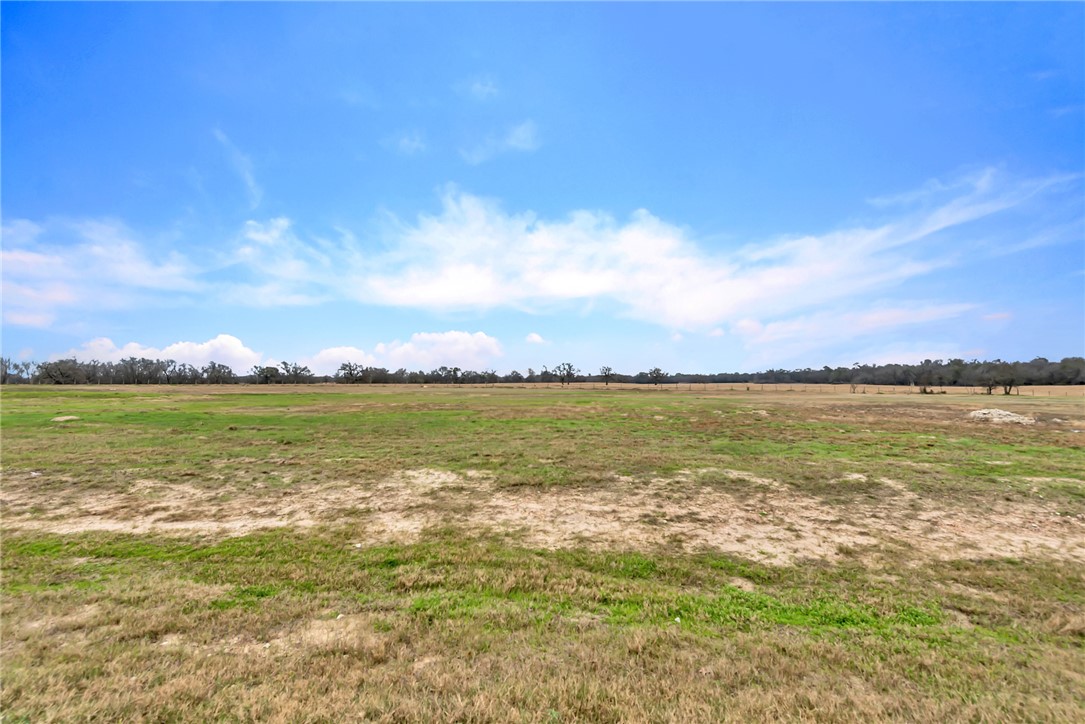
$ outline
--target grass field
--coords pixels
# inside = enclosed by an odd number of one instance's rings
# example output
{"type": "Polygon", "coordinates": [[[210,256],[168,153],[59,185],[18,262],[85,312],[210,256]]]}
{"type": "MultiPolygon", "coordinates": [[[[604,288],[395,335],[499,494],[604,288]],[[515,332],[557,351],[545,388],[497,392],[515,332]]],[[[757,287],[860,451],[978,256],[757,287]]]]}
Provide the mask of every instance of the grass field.
{"type": "Polygon", "coordinates": [[[1085,721],[1085,405],[1080,395],[973,396],[702,388],[684,390],[364,387],[7,388],[2,395],[2,720],[530,721],[969,720],[1085,721]],[[968,412],[989,406],[1028,416],[1034,425],[972,421],[968,412]]]}

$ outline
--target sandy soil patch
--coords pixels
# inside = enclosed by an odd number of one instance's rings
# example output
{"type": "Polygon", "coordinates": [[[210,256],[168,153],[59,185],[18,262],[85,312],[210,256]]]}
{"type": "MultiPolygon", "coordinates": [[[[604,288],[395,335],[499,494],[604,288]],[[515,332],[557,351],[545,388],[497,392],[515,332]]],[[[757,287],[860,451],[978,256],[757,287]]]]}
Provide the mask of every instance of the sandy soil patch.
{"type": "MultiPolygon", "coordinates": [[[[805,495],[779,482],[737,470],[684,471],[673,477],[638,480],[617,477],[608,485],[574,488],[502,488],[491,475],[423,469],[403,471],[377,483],[349,483],[223,492],[190,485],[141,480],[122,492],[74,492],[65,496],[39,491],[40,478],[5,479],[0,504],[6,530],[29,529],[65,534],[92,531],[236,537],[259,529],[285,527],[306,528],[321,524],[352,522],[359,528],[354,543],[411,542],[430,526],[454,526],[470,531],[493,531],[515,535],[528,545],[547,548],[644,549],[675,547],[690,551],[712,550],[783,565],[807,558],[834,559],[843,554],[874,554],[883,546],[905,547],[921,557],[1041,556],[1085,562],[1085,520],[1060,515],[1055,507],[1039,502],[996,502],[981,510],[943,508],[887,478],[877,479],[889,492],[888,496],[840,507],[805,495]],[[741,498],[699,479],[708,473],[751,485],[741,498]]],[[[850,474],[845,480],[865,479],[859,474],[850,474]]]]}

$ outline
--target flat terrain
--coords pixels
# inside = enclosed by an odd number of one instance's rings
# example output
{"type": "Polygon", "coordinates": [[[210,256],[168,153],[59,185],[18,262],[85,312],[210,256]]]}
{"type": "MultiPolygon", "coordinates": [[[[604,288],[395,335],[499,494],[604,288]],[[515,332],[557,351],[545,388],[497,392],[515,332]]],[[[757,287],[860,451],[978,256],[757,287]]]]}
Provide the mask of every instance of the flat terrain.
{"type": "Polygon", "coordinates": [[[1079,389],[1039,388],[1016,395],[926,395],[869,387],[854,394],[797,386],[596,387],[442,387],[5,388],[2,393],[2,694],[4,721],[79,720],[456,721],[1085,720],[1085,402],[1079,389]],[[982,408],[999,408],[1025,419],[1001,423],[969,417],[982,408]]]}

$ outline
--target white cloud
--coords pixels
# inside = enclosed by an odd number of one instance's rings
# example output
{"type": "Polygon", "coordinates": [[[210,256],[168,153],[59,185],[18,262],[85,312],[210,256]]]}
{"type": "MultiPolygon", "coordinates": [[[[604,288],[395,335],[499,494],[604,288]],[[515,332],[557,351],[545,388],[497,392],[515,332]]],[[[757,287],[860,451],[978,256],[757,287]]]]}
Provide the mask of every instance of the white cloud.
{"type": "Polygon", "coordinates": [[[670,336],[670,341],[677,343],[683,341],[684,337],[681,333],[677,332],[673,332],[670,336]]]}
{"type": "Polygon", "coordinates": [[[763,326],[759,321],[747,318],[736,321],[732,326],[732,333],[747,337],[759,334],[762,330],[763,326]]]}
{"type": "Polygon", "coordinates": [[[511,127],[503,134],[499,136],[489,136],[479,143],[467,148],[461,148],[460,153],[464,160],[473,165],[480,164],[491,159],[500,154],[513,151],[520,152],[528,152],[536,150],[539,146],[538,131],[536,124],[531,120],[527,120],[519,124],[511,127]]]}
{"type": "MultiPolygon", "coordinates": [[[[337,261],[350,261],[335,258],[318,243],[306,243],[299,239],[293,230],[291,220],[285,217],[277,217],[264,222],[250,220],[246,222],[231,261],[248,269],[256,280],[252,282],[241,282],[227,287],[222,292],[225,301],[239,305],[265,307],[310,305],[329,299],[328,281],[336,274],[337,261]]],[[[344,250],[341,246],[335,253],[335,257],[343,256],[344,250]]]]}
{"type": "Polygon", "coordinates": [[[328,300],[327,296],[312,295],[297,291],[290,285],[276,282],[270,282],[263,284],[235,284],[227,287],[221,291],[221,298],[224,302],[241,306],[262,307],[269,308],[293,306],[312,306],[328,300]]]}
{"type": "Polygon", "coordinates": [[[618,303],[626,315],[683,331],[707,330],[747,319],[770,319],[795,314],[876,291],[883,295],[890,287],[955,263],[943,244],[945,232],[1018,206],[1052,186],[1066,182],[1067,177],[1011,182],[992,172],[975,175],[967,184],[947,184],[959,190],[950,197],[875,225],[847,228],[820,235],[789,237],[713,255],[697,245],[686,229],[665,222],[642,209],[622,223],[601,212],[577,211],[560,220],[543,220],[530,213],[509,214],[496,203],[451,189],[444,194],[439,215],[421,215],[414,223],[398,226],[395,253],[371,261],[356,277],[360,298],[389,305],[438,310],[508,307],[537,311],[567,301],[609,299],[618,303]]]}
{"type": "Polygon", "coordinates": [[[958,303],[899,306],[881,306],[862,312],[831,310],[762,324],[754,320],[744,319],[732,326],[732,331],[742,338],[744,346],[751,354],[749,362],[754,365],[776,365],[787,361],[798,360],[812,352],[831,348],[842,343],[849,343],[867,336],[883,335],[911,325],[919,325],[956,318],[973,309],[975,305],[958,303]]]}
{"type": "Polygon", "coordinates": [[[0,252],[5,320],[13,324],[48,326],[66,309],[113,309],[130,307],[161,293],[193,293],[201,290],[195,267],[181,255],[173,251],[153,257],[122,222],[110,219],[79,220],[53,220],[39,224],[17,219],[4,227],[4,247],[0,252]]]}
{"type": "Polygon", "coordinates": [[[42,233],[43,229],[40,225],[36,224],[29,220],[25,219],[14,219],[4,224],[0,229],[0,235],[5,246],[24,246],[30,244],[42,233]]]}
{"type": "Polygon", "coordinates": [[[376,359],[370,354],[358,348],[350,346],[335,347],[323,349],[313,356],[302,358],[299,363],[310,368],[316,375],[333,375],[341,365],[348,362],[368,366],[376,366],[376,359]]]}
{"type": "MultiPolygon", "coordinates": [[[[575,304],[609,301],[624,315],[686,333],[728,329],[747,340],[762,335],[762,325],[786,323],[842,302],[853,304],[875,292],[884,300],[891,287],[957,263],[949,248],[960,248],[965,225],[1020,206],[1039,194],[1076,178],[1066,176],[1016,181],[993,171],[973,175],[968,182],[930,183],[923,197],[908,201],[919,209],[902,212],[877,224],[840,229],[825,234],[789,237],[715,253],[707,252],[686,230],[639,209],[623,222],[599,211],[574,211],[563,219],[543,220],[531,212],[509,213],[498,203],[449,188],[442,194],[440,211],[405,222],[391,216],[382,246],[363,246],[347,232],[337,241],[300,239],[284,219],[249,224],[239,258],[266,284],[277,284],[267,302],[294,293],[302,299],[336,298],[439,312],[509,308],[536,313],[575,304]]],[[[864,323],[854,329],[860,332],[874,327],[864,323]]],[[[979,241],[972,246],[992,255],[979,241]]]]}
{"type": "Polygon", "coordinates": [[[717,327],[708,332],[708,336],[713,337],[721,337],[725,335],[725,331],[721,328],[717,327]]]}
{"type": "Polygon", "coordinates": [[[603,213],[581,211],[560,222],[539,221],[531,214],[507,215],[494,203],[465,194],[448,194],[439,217],[422,216],[415,225],[404,228],[396,258],[364,275],[365,299],[391,305],[438,309],[510,306],[528,309],[555,303],[604,297],[614,299],[633,317],[684,330],[709,328],[753,310],[760,316],[789,311],[884,286],[931,270],[935,262],[909,260],[881,252],[897,243],[889,229],[852,230],[821,237],[807,237],[744,250],[725,256],[711,256],[698,249],[683,229],[668,224],[641,209],[622,225],[603,213]]]}
{"type": "Polygon", "coordinates": [[[405,131],[393,135],[385,141],[384,145],[401,154],[409,156],[415,155],[423,152],[427,149],[427,145],[424,135],[418,131],[405,131]]]}
{"type": "Polygon", "coordinates": [[[509,150],[526,151],[532,151],[537,149],[539,144],[536,124],[532,121],[528,120],[516,126],[512,127],[506,135],[504,140],[504,144],[509,150]]]}
{"type": "MultiPolygon", "coordinates": [[[[474,333],[452,330],[443,332],[424,332],[412,334],[406,343],[398,340],[377,344],[371,352],[352,346],[339,346],[322,349],[315,354],[298,358],[298,363],[309,367],[316,375],[331,375],[345,362],[396,369],[421,370],[427,371],[443,366],[480,370],[488,369],[504,352],[498,339],[479,331],[474,333]]],[[[50,359],[74,357],[84,361],[116,362],[129,357],[172,360],[202,367],[213,361],[230,366],[239,374],[245,374],[255,365],[278,365],[279,359],[251,350],[236,336],[221,334],[205,342],[180,341],[161,348],[130,342],[120,347],[107,337],[95,338],[61,355],[54,355],[50,359]]]]}
{"type": "Polygon", "coordinates": [[[250,209],[255,209],[260,205],[263,195],[263,188],[256,182],[251,159],[237,148],[221,129],[216,128],[212,130],[215,137],[226,150],[230,161],[235,171],[244,183],[248,197],[250,209]]]}
{"type": "MultiPolygon", "coordinates": [[[[75,223],[75,229],[84,242],[80,250],[84,258],[81,263],[89,265],[89,269],[97,273],[99,281],[107,281],[120,286],[158,290],[193,291],[197,286],[190,277],[192,268],[186,259],[179,254],[169,253],[163,261],[153,262],[148,259],[141,244],[131,238],[130,233],[120,223],[91,220],[75,223]]],[[[83,267],[78,273],[87,273],[87,267],[83,267]]]]}
{"type": "Polygon", "coordinates": [[[50,327],[56,319],[55,315],[47,312],[9,311],[5,310],[3,316],[4,323],[11,325],[45,329],[50,327]]]}
{"type": "Polygon", "coordinates": [[[1008,312],[999,312],[995,313],[990,313],[982,316],[983,319],[989,321],[1003,321],[1007,320],[1012,319],[1013,315],[1008,312]]]}
{"type": "Polygon", "coordinates": [[[500,90],[496,81],[492,76],[486,75],[471,77],[458,83],[453,87],[456,91],[477,101],[487,101],[499,96],[500,90]]]}
{"type": "Polygon", "coordinates": [[[301,363],[309,367],[317,374],[333,374],[345,361],[370,366],[384,367],[393,370],[404,368],[412,371],[421,369],[427,371],[443,366],[480,370],[490,367],[503,353],[502,346],[498,340],[482,332],[471,333],[453,330],[444,332],[426,332],[413,334],[406,343],[398,340],[386,343],[378,343],[371,352],[355,347],[336,347],[324,349],[312,356],[303,358],[301,363]]]}
{"type": "Polygon", "coordinates": [[[414,333],[406,343],[397,341],[375,345],[374,356],[391,369],[401,368],[429,370],[441,366],[456,366],[466,369],[483,369],[504,353],[498,340],[482,332],[447,331],[438,333],[414,333]]]}
{"type": "MultiPolygon", "coordinates": [[[[328,239],[299,232],[287,217],[248,221],[225,251],[209,262],[223,270],[214,281],[180,253],[155,253],[119,221],[5,221],[2,255],[4,319],[7,324],[47,326],[73,309],[109,310],[153,303],[185,304],[198,298],[252,306],[280,307],[336,300],[435,311],[510,309],[539,313],[603,302],[621,315],[666,327],[669,333],[732,334],[749,350],[795,349],[825,339],[877,334],[880,330],[961,313],[968,305],[891,301],[892,286],[956,263],[951,250],[972,242],[969,252],[998,253],[983,237],[973,244],[964,225],[1010,210],[1031,211],[1028,201],[1055,189],[1077,191],[1081,175],[1016,180],[991,170],[959,182],[932,182],[912,197],[883,202],[887,219],[817,235],[786,237],[712,253],[687,230],[639,209],[623,221],[598,211],[574,211],[562,218],[544,219],[529,211],[508,212],[497,202],[448,188],[442,193],[439,211],[404,220],[388,215],[384,237],[360,241],[347,229],[328,239]],[[840,318],[835,309],[844,309],[847,326],[834,330],[828,317],[840,318]],[[871,307],[872,292],[883,302],[871,307]],[[863,304],[868,312],[849,312],[863,304]]],[[[482,367],[500,355],[500,344],[458,347],[459,361],[435,363],[464,338],[415,336],[405,342],[390,342],[368,352],[374,363],[391,367],[441,366],[482,367]]],[[[1068,216],[1062,212],[1058,223],[1070,229],[1068,216]]]]}
{"type": "Polygon", "coordinates": [[[363,108],[371,110],[376,110],[380,108],[381,104],[377,95],[373,89],[367,86],[362,85],[357,87],[346,89],[342,91],[338,94],[340,99],[348,105],[359,108],[363,108]]]}
{"type": "Polygon", "coordinates": [[[179,342],[160,348],[145,346],[135,342],[131,342],[119,347],[110,339],[104,337],[93,339],[79,348],[70,350],[63,355],[56,355],[52,359],[72,357],[85,361],[115,362],[130,357],[142,357],[165,360],[169,359],[199,367],[205,366],[211,361],[230,366],[236,373],[245,374],[253,366],[263,361],[263,355],[248,348],[235,336],[221,334],[203,343],[179,342]]]}
{"type": "Polygon", "coordinates": [[[525,337],[525,341],[532,344],[546,344],[547,342],[542,336],[535,332],[531,332],[525,337]]]}

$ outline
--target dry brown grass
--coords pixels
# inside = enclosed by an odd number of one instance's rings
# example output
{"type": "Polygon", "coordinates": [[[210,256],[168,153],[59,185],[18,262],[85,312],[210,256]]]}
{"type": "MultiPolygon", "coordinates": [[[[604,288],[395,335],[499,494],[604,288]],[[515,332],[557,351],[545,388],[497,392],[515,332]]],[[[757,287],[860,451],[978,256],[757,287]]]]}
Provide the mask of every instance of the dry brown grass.
{"type": "MultiPolygon", "coordinates": [[[[492,475],[421,469],[400,472],[372,485],[347,482],[280,489],[253,487],[227,496],[206,487],[138,480],[127,492],[106,491],[58,496],[34,488],[35,479],[8,478],[0,495],[6,529],[68,534],[92,531],[141,534],[237,536],[268,528],[301,528],[357,520],[363,524],[358,540],[366,545],[415,542],[425,529],[453,524],[469,535],[494,532],[514,536],[521,544],[549,549],[640,550],[678,549],[693,553],[707,551],[731,554],[766,563],[788,566],[805,559],[837,560],[841,551],[874,558],[887,549],[907,548],[913,557],[943,558],[1038,555],[1085,564],[1085,515],[1060,515],[1060,505],[1040,500],[1021,502],[991,501],[981,510],[969,505],[947,506],[943,499],[923,497],[890,478],[869,479],[862,473],[848,473],[826,484],[847,487],[861,485],[866,494],[845,508],[795,490],[778,481],[735,470],[707,469],[642,480],[619,476],[604,486],[548,488],[496,486],[492,475]]],[[[1052,479],[1024,478],[1031,483],[1045,483],[1052,479]]]]}
{"type": "Polygon", "coordinates": [[[72,609],[56,604],[34,620],[7,610],[6,657],[20,663],[6,675],[4,698],[35,721],[86,719],[147,721],[176,720],[314,721],[347,720],[402,721],[744,721],[774,718],[837,721],[903,720],[916,721],[988,719],[996,712],[1006,719],[1073,721],[1080,712],[1081,698],[1065,694],[1079,689],[1085,670],[1079,650],[1052,650],[1040,658],[1008,655],[995,644],[980,644],[977,661],[961,661],[957,652],[933,646],[894,646],[876,636],[844,641],[836,637],[812,637],[795,630],[733,631],[709,640],[676,626],[617,628],[594,618],[555,618],[540,626],[514,611],[492,611],[482,621],[431,622],[387,612],[338,613],[300,608],[254,615],[208,631],[174,620],[177,604],[204,601],[217,593],[204,587],[173,591],[167,603],[153,584],[146,584],[119,601],[105,600],[72,609]]]}
{"type": "Polygon", "coordinates": [[[118,391],[122,398],[66,396],[63,390],[5,396],[2,514],[4,595],[0,607],[1,708],[11,721],[743,721],[772,719],[831,721],[1078,721],[1085,718],[1085,455],[1085,410],[1077,399],[716,391],[695,394],[612,390],[254,389],[118,391]],[[967,419],[978,407],[1002,407],[1037,420],[1031,426],[996,426],[967,419]],[[80,420],[50,421],[71,410],[80,420]]]}

